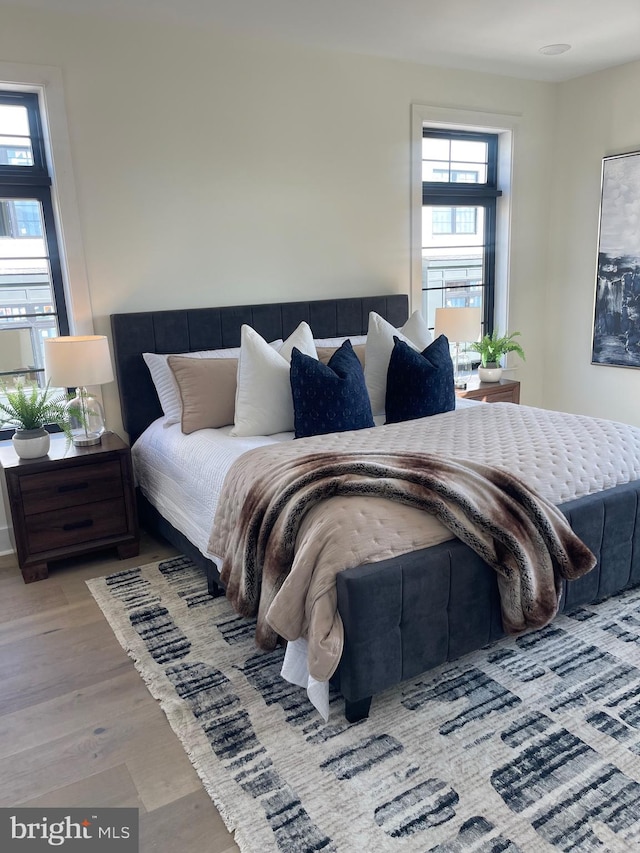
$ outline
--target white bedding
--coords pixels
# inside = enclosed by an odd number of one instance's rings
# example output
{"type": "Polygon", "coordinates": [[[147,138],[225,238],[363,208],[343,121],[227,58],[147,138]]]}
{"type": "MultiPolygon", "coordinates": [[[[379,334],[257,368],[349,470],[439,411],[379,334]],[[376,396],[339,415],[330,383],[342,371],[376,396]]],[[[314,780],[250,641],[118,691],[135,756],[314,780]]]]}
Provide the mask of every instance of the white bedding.
{"type": "MultiPolygon", "coordinates": [[[[167,425],[162,417],[151,424],[131,448],[137,483],[144,495],[172,525],[187,537],[203,555],[210,559],[216,558],[207,548],[219,496],[225,476],[234,460],[248,450],[261,446],[293,439],[293,432],[286,432],[267,436],[235,437],[230,435],[233,426],[202,430],[186,435],[182,433],[179,424],[167,425]]],[[[457,401],[457,409],[482,404],[462,399],[457,401]]],[[[385,417],[375,417],[376,422],[382,423],[385,417]]]]}
{"type": "Polygon", "coordinates": [[[179,424],[165,425],[163,417],[151,424],[131,448],[137,483],[144,495],[172,525],[187,537],[203,555],[211,559],[214,555],[209,553],[207,547],[218,499],[226,473],[235,459],[246,451],[262,445],[291,440],[294,433],[282,433],[266,437],[233,437],[229,435],[232,427],[202,430],[184,436],[179,424]]]}

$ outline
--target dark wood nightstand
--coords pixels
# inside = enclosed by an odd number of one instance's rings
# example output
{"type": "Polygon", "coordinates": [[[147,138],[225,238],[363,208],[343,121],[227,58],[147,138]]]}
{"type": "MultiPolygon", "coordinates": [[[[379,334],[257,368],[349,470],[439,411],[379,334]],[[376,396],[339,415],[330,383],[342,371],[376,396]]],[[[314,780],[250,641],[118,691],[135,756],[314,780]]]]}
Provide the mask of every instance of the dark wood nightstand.
{"type": "Polygon", "coordinates": [[[130,448],[116,433],[106,433],[98,445],[78,447],[68,443],[63,435],[52,435],[49,455],[35,459],[19,459],[10,441],[0,442],[0,463],[4,470],[4,495],[8,521],[12,526],[11,536],[25,583],[47,578],[49,561],[114,546],[121,559],[138,555],[139,538],[130,448]]]}
{"type": "Polygon", "coordinates": [[[487,383],[479,381],[477,375],[473,375],[468,381],[466,389],[456,389],[456,395],[461,398],[479,400],[486,402],[506,402],[519,403],[520,399],[520,382],[516,380],[506,379],[501,379],[497,382],[487,383]]]}

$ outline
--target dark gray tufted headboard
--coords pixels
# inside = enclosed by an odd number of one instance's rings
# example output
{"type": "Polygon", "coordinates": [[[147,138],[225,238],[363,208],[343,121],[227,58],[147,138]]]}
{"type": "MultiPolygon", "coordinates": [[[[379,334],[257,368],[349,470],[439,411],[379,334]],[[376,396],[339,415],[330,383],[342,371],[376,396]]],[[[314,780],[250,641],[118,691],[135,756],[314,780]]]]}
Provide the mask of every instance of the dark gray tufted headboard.
{"type": "Polygon", "coordinates": [[[267,340],[286,338],[303,319],[308,322],[317,338],[363,334],[367,332],[369,311],[375,311],[396,326],[401,326],[408,318],[408,299],[407,295],[394,295],[212,308],[164,310],[160,311],[113,314],[111,320],[115,364],[124,426],[132,444],[151,422],[163,414],[148,370],[141,354],[145,352],[177,353],[239,346],[241,325],[249,324],[267,340]]]}

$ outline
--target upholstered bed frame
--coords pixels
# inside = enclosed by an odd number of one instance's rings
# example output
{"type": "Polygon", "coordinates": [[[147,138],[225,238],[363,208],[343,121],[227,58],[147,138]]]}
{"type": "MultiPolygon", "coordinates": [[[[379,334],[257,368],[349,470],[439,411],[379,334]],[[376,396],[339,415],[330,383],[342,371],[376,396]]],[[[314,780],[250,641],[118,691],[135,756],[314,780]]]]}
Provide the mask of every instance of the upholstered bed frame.
{"type": "MultiPolygon", "coordinates": [[[[444,662],[453,660],[503,636],[495,573],[460,540],[452,540],[433,547],[377,563],[348,569],[337,576],[338,606],[345,630],[344,652],[333,682],[345,697],[345,713],[351,722],[367,715],[373,695],[444,662]]],[[[142,352],[184,352],[240,346],[240,326],[247,322],[268,340],[287,337],[303,319],[309,322],[316,338],[366,334],[369,311],[376,311],[394,325],[401,326],[408,317],[408,301],[405,295],[386,296],[198,309],[184,309],[111,315],[113,345],[124,426],[132,443],[162,412],[142,352]]],[[[604,598],[640,582],[640,481],[567,503],[561,507],[576,532],[599,559],[596,568],[586,576],[566,584],[560,609],[567,610],[604,598]]],[[[171,541],[206,571],[211,594],[220,594],[216,567],[140,495],[141,524],[171,541]]]]}

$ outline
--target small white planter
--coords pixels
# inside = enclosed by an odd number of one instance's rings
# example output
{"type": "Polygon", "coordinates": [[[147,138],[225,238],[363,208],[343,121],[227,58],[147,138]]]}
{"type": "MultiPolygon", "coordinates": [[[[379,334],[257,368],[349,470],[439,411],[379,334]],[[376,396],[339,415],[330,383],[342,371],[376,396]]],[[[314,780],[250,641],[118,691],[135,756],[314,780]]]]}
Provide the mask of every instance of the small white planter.
{"type": "Polygon", "coordinates": [[[50,447],[50,435],[43,427],[42,429],[26,430],[16,430],[12,438],[12,442],[16,453],[21,459],[30,459],[42,457],[47,455],[50,447]]]}
{"type": "Polygon", "coordinates": [[[502,376],[503,368],[498,366],[493,368],[478,366],[478,375],[481,382],[498,382],[502,376]]]}

